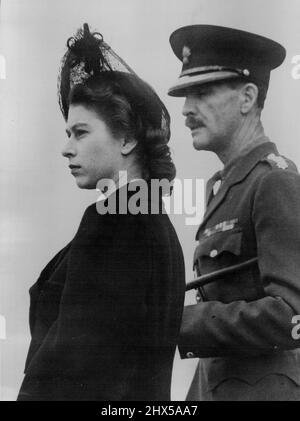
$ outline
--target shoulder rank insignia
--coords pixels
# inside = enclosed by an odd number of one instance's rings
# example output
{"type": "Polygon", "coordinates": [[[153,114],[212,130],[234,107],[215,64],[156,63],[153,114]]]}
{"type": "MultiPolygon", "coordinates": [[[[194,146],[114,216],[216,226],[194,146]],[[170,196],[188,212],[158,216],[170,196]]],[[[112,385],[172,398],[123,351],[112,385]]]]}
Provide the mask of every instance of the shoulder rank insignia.
{"type": "Polygon", "coordinates": [[[274,162],[278,168],[282,169],[284,170],[288,168],[288,164],[285,159],[281,156],[277,156],[273,153],[272,153],[267,156],[267,159],[274,162]]]}

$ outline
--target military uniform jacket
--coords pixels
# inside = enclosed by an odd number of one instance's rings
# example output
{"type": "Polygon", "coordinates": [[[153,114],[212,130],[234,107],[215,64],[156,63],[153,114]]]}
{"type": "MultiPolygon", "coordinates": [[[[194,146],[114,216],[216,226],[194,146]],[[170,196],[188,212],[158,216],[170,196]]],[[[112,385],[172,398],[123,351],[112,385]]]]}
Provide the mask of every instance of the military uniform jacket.
{"type": "Polygon", "coordinates": [[[30,324],[32,339],[26,363],[25,376],[18,399],[22,401],[76,400],[169,400],[173,359],[177,342],[183,305],[185,283],[183,254],[177,237],[167,214],[145,215],[99,214],[94,203],[85,212],[76,235],[69,245],[54,257],[42,272],[38,280],[31,290],[30,324]]]}
{"type": "Polygon", "coordinates": [[[185,307],[181,330],[179,348],[182,358],[193,357],[200,357],[202,381],[206,390],[212,390],[225,379],[236,378],[253,385],[260,379],[271,373],[286,375],[300,386],[300,341],[292,338],[293,316],[300,313],[300,177],[294,164],[279,155],[275,145],[264,138],[263,142],[238,159],[229,171],[217,193],[209,203],[196,237],[199,242],[195,252],[194,262],[199,274],[205,274],[258,257],[258,263],[227,275],[203,287],[201,293],[202,299],[199,303],[185,307]]]}

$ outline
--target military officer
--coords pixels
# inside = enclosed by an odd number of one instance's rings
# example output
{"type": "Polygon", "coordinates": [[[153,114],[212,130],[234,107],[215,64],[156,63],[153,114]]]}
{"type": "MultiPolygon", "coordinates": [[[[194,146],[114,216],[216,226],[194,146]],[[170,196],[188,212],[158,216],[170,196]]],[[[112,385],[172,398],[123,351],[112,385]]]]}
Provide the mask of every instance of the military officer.
{"type": "Polygon", "coordinates": [[[202,283],[198,293],[197,304],[185,306],[182,322],[179,349],[182,358],[200,358],[198,366],[187,397],[188,400],[300,400],[300,341],[292,335],[294,316],[300,313],[300,178],[294,163],[280,155],[275,145],[266,136],[260,119],[269,84],[270,72],[284,61],[286,50],[278,43],[258,35],[230,28],[207,25],[194,25],[178,29],[169,37],[174,54],[183,62],[182,74],[169,90],[169,96],[186,97],[183,109],[187,127],[191,129],[194,149],[215,152],[225,167],[207,182],[207,209],[196,236],[198,243],[194,257],[194,265],[198,276],[217,271],[218,276],[202,283]],[[237,269],[229,273],[225,270],[236,265],[237,269]]]}

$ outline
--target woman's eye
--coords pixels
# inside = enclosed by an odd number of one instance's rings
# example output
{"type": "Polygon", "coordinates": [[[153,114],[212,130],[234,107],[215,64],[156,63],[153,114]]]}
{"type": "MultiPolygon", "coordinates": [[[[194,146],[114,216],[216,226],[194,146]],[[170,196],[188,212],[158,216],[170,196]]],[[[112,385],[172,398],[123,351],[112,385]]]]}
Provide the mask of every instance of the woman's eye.
{"type": "Polygon", "coordinates": [[[80,130],[76,131],[76,137],[81,137],[86,134],[87,134],[87,131],[85,130],[80,130]]]}

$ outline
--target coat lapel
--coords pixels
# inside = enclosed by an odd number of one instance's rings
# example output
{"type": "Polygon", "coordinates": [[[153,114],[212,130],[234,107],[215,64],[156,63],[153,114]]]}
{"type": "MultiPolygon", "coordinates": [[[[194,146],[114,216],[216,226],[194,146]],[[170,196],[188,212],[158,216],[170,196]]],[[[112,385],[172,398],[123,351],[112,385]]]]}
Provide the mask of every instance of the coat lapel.
{"type": "Polygon", "coordinates": [[[215,197],[209,203],[205,213],[204,218],[198,229],[196,236],[196,241],[198,238],[198,233],[207,222],[208,220],[225,199],[231,187],[237,184],[243,180],[251,171],[263,157],[270,153],[278,154],[275,144],[271,142],[266,138],[266,142],[260,144],[254,148],[249,152],[238,160],[235,166],[228,176],[224,181],[215,197]]]}

